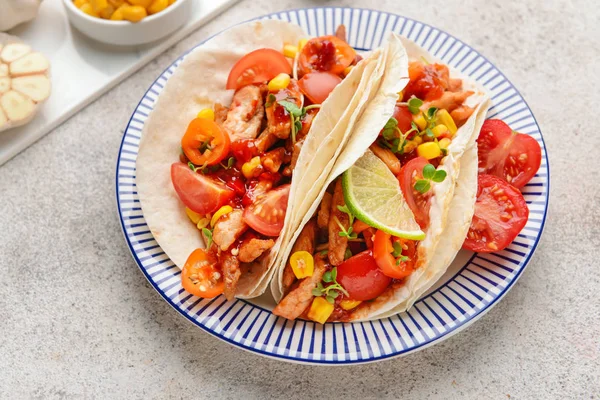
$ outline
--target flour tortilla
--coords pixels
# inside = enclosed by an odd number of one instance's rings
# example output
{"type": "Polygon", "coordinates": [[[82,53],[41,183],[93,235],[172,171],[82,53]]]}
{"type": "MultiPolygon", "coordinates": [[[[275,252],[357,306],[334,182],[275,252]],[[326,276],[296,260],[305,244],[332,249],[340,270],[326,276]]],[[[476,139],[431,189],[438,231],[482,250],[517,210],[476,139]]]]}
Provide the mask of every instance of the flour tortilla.
{"type": "MultiPolygon", "coordinates": [[[[176,265],[182,269],[189,254],[196,249],[205,247],[199,231],[189,220],[185,212],[185,207],[178,197],[172,185],[170,174],[170,166],[179,159],[181,138],[189,123],[201,109],[213,107],[216,102],[228,106],[231,102],[234,91],[225,89],[229,72],[235,63],[247,53],[260,48],[271,48],[281,51],[285,43],[296,43],[307,36],[300,27],[290,23],[274,20],[264,20],[242,24],[221,33],[189,53],[168,80],[144,126],[136,166],[136,182],[142,209],[146,222],[159,245],[176,265]]],[[[337,148],[341,139],[328,135],[334,127],[348,122],[342,118],[351,101],[362,94],[357,90],[365,72],[372,59],[356,67],[332,93],[313,122],[300,156],[303,160],[307,159],[305,152],[320,148],[337,148]]],[[[283,238],[282,234],[262,264],[254,263],[251,268],[243,273],[238,284],[236,296],[242,298],[255,297],[263,292],[271,275],[270,268],[281,245],[283,238]]],[[[296,193],[303,193],[305,185],[311,186],[310,176],[303,176],[301,183],[295,185],[296,193]]],[[[307,163],[300,163],[295,170],[292,185],[297,181],[296,174],[302,176],[307,163]]],[[[319,168],[328,160],[316,159],[308,163],[315,168],[319,168]]],[[[288,209],[295,198],[290,196],[288,209]]]]}

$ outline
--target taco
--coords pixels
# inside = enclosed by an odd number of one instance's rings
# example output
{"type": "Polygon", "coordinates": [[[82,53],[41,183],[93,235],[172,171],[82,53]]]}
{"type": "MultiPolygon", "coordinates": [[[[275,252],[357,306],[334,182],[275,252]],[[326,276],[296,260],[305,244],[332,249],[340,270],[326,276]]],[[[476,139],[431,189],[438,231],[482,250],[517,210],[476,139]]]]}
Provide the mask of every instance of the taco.
{"type": "Polygon", "coordinates": [[[182,286],[190,293],[208,299],[224,293],[228,299],[256,297],[264,292],[272,275],[272,266],[288,231],[295,231],[298,223],[285,214],[292,204],[314,185],[316,178],[312,171],[323,171],[367,103],[366,89],[382,78],[372,77],[383,59],[383,51],[374,51],[363,60],[343,39],[331,35],[308,40],[300,27],[272,19],[239,25],[220,34],[188,53],[166,83],[144,125],[136,165],[136,183],[144,217],[157,242],[173,262],[182,269],[182,286]]]}
{"type": "Polygon", "coordinates": [[[271,285],[273,295],[278,303],[273,313],[289,319],[303,318],[319,322],[369,320],[404,311],[442,275],[460,248],[472,218],[477,187],[476,139],[489,105],[489,97],[481,86],[444,64],[409,40],[392,34],[389,42],[400,41],[408,56],[404,68],[408,70],[408,79],[401,84],[386,74],[391,65],[386,65],[380,91],[385,93],[389,87],[397,93],[390,108],[387,102],[370,101],[356,123],[330,174],[319,188],[318,199],[307,207],[298,228],[278,255],[277,270],[271,285]]]}

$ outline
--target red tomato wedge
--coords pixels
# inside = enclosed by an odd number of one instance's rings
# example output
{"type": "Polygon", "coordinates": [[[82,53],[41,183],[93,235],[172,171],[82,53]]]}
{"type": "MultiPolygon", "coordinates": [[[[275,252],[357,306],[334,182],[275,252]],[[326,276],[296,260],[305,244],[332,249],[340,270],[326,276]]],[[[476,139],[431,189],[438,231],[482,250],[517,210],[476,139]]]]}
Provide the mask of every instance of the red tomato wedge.
{"type": "Polygon", "coordinates": [[[278,236],[283,227],[290,189],[290,183],[269,191],[263,195],[259,196],[253,203],[244,210],[243,219],[249,226],[258,232],[268,236],[278,236]]]}
{"type": "Polygon", "coordinates": [[[463,248],[476,252],[493,252],[501,250],[508,246],[525,226],[529,214],[529,210],[521,192],[503,180],[495,176],[483,174],[478,176],[478,189],[474,215],[463,248]]]}
{"type": "Polygon", "coordinates": [[[205,165],[215,165],[222,161],[229,153],[230,141],[228,134],[215,122],[209,119],[199,118],[195,118],[189,124],[187,130],[182,139],[181,144],[184,153],[189,160],[193,163],[200,166],[205,165]]]}
{"type": "Polygon", "coordinates": [[[313,104],[322,104],[327,98],[331,92],[342,80],[339,76],[328,72],[311,72],[303,76],[298,83],[301,90],[310,100],[313,104]]]}
{"type": "Polygon", "coordinates": [[[341,74],[354,60],[356,56],[355,50],[344,41],[334,36],[323,36],[310,39],[303,48],[299,56],[298,62],[301,75],[316,71],[326,72],[330,72],[334,74],[341,74]]]}
{"type": "Polygon", "coordinates": [[[517,188],[522,188],[536,175],[541,163],[541,148],[535,139],[528,135],[515,132],[502,120],[491,119],[484,122],[477,140],[478,144],[479,174],[491,174],[503,179],[517,188]]]}
{"type": "Polygon", "coordinates": [[[375,235],[373,250],[373,255],[379,269],[388,277],[398,279],[402,279],[408,276],[413,272],[416,259],[416,247],[414,241],[397,238],[393,238],[403,249],[401,255],[408,258],[404,260],[394,257],[392,253],[394,250],[391,235],[382,231],[378,230],[375,235]]]}
{"type": "Polygon", "coordinates": [[[401,189],[408,204],[415,217],[416,221],[422,229],[426,229],[429,224],[429,211],[430,207],[429,200],[431,196],[431,190],[428,193],[422,194],[414,189],[416,181],[423,178],[422,170],[429,163],[424,157],[416,157],[405,163],[398,177],[401,189]]]}
{"type": "Polygon", "coordinates": [[[408,106],[404,105],[396,104],[394,110],[393,117],[397,120],[398,124],[398,128],[404,133],[408,131],[412,128],[411,123],[412,125],[413,118],[412,113],[409,111],[408,106]]]}
{"type": "Polygon", "coordinates": [[[182,163],[174,163],[171,167],[171,177],[173,185],[181,201],[189,208],[195,212],[203,215],[214,212],[233,199],[235,192],[224,184],[216,180],[193,171],[186,165],[182,163]]]}
{"type": "Polygon", "coordinates": [[[382,294],[391,282],[391,278],[383,274],[378,267],[372,254],[371,250],[367,250],[351,257],[337,266],[337,282],[348,292],[350,299],[362,301],[372,300],[382,294]]]}
{"type": "Polygon", "coordinates": [[[193,251],[188,258],[181,273],[182,285],[185,290],[192,295],[204,298],[213,298],[224,292],[224,284],[221,273],[216,269],[217,261],[215,256],[203,249],[200,248],[193,251]]]}
{"type": "Polygon", "coordinates": [[[233,66],[228,77],[226,89],[237,89],[244,86],[256,83],[265,83],[281,73],[291,74],[292,68],[285,56],[280,52],[273,49],[263,48],[251,52],[243,57],[233,66]]]}

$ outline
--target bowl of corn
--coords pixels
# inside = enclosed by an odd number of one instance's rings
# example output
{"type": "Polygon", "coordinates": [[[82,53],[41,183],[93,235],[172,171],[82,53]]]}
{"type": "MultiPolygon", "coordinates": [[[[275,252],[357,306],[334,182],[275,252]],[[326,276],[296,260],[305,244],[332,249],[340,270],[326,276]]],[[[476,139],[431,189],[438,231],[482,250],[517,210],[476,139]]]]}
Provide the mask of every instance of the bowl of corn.
{"type": "Polygon", "coordinates": [[[160,39],[174,32],[186,22],[191,12],[192,0],[63,0],[71,24],[82,33],[91,38],[104,43],[123,46],[144,44],[160,39]]]}

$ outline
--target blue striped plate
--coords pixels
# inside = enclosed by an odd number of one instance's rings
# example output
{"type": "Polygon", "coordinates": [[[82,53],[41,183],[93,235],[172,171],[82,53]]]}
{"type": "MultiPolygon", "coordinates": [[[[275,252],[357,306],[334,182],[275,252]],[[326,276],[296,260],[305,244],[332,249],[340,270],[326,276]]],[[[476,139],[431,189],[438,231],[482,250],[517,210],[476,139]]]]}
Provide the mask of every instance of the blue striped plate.
{"type": "Polygon", "coordinates": [[[365,9],[343,8],[317,8],[287,11],[262,17],[266,19],[280,19],[299,24],[312,36],[331,34],[340,23],[348,27],[350,45],[360,50],[368,50],[380,46],[388,31],[394,31],[410,38],[449,64],[480,82],[492,93],[493,104],[487,117],[502,119],[517,131],[529,134],[541,145],[543,157],[540,171],[522,191],[531,211],[528,223],[516,240],[506,250],[493,254],[477,254],[461,251],[445,276],[408,312],[388,318],[364,323],[335,323],[320,325],[305,321],[289,321],[275,316],[270,312],[268,299],[227,301],[222,296],[210,301],[188,295],[181,287],[179,270],[161,249],[151,234],[142,214],[135,184],[135,162],[144,123],[162,89],[186,54],[179,58],[163,72],[151,86],[137,106],[126,129],[119,152],[116,174],[116,195],[123,232],[133,256],[145,276],[167,302],[198,327],[231,344],[259,354],[286,360],[318,364],[343,364],[368,362],[406,354],[439,342],[463,329],[482,315],[507,293],[524,270],[537,246],[546,218],[549,188],[549,168],[544,142],[538,125],[528,105],[513,85],[493,64],[471,47],[447,33],[426,24],[394,14],[365,9]]]}

